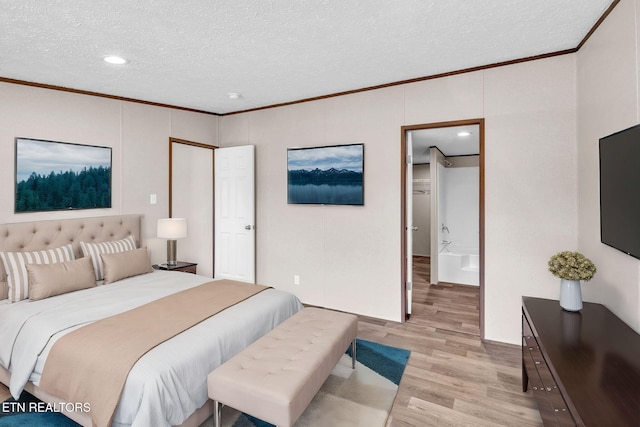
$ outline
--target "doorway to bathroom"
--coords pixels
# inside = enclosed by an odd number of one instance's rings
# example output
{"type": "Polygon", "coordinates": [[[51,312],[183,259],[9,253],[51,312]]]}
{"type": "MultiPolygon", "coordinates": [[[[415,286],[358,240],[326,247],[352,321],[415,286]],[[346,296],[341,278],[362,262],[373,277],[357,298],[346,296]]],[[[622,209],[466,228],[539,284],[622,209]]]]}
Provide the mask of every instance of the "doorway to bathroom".
{"type": "Polygon", "coordinates": [[[401,133],[402,175],[402,293],[403,315],[412,322],[459,332],[483,336],[484,280],[484,119],[468,120],[404,126],[401,133]]]}

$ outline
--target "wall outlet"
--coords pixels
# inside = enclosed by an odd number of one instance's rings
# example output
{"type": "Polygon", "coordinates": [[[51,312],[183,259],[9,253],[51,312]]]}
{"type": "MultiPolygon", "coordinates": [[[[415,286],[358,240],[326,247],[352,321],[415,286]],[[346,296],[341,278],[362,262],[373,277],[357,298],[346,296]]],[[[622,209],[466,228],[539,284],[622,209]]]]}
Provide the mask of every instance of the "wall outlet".
{"type": "Polygon", "coordinates": [[[294,275],[294,285],[300,285],[300,276],[298,275],[294,275]]]}
{"type": "Polygon", "coordinates": [[[153,205],[157,204],[157,195],[155,194],[150,194],[150,204],[153,205]]]}

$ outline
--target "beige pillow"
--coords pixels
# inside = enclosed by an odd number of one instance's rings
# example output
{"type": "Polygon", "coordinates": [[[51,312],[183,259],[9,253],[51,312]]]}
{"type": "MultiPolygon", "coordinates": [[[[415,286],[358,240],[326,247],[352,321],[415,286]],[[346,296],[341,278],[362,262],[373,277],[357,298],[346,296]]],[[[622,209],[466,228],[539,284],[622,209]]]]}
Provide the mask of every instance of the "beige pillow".
{"type": "Polygon", "coordinates": [[[101,254],[102,262],[104,270],[104,283],[107,284],[115,282],[122,279],[142,274],[148,273],[153,271],[148,253],[146,247],[134,250],[109,254],[101,254]]]}
{"type": "Polygon", "coordinates": [[[78,290],[96,286],[95,276],[91,260],[88,256],[73,261],[50,264],[26,264],[29,280],[29,299],[34,301],[78,290]]]}

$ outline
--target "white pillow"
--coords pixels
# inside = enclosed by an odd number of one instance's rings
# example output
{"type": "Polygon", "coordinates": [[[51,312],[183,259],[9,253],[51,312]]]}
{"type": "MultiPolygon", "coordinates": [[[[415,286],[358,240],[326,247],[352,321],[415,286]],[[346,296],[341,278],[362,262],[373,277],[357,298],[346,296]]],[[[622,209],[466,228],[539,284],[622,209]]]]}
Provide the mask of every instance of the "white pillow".
{"type": "Polygon", "coordinates": [[[104,272],[103,263],[101,258],[101,254],[109,254],[130,251],[136,249],[135,237],[131,235],[124,239],[116,241],[96,243],[92,243],[80,242],[83,254],[91,257],[97,281],[104,280],[104,272]]]}
{"type": "Polygon", "coordinates": [[[57,248],[40,251],[26,252],[0,252],[0,256],[7,274],[8,289],[9,287],[8,297],[11,302],[17,302],[28,298],[28,290],[29,286],[27,270],[25,264],[50,264],[70,261],[74,260],[74,255],[72,245],[68,244],[57,248]]]}

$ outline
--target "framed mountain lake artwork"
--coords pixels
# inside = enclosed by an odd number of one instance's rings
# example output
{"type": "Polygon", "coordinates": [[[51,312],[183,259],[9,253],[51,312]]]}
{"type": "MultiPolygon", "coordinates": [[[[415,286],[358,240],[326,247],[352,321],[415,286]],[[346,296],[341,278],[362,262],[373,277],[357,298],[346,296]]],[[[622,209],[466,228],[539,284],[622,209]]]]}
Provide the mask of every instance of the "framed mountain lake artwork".
{"type": "Polygon", "coordinates": [[[364,143],[353,144],[303,148],[291,148],[287,150],[287,171],[288,181],[287,186],[288,204],[341,205],[364,205],[364,143]]]}

